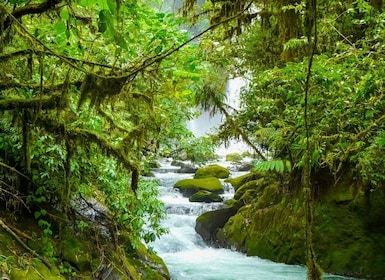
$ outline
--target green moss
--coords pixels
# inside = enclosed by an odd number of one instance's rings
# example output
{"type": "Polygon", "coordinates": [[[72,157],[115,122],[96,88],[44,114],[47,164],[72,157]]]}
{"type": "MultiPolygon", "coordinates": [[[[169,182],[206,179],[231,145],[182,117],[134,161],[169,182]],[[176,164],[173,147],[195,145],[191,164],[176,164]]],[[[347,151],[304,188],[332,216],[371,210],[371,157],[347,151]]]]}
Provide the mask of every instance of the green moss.
{"type": "Polygon", "coordinates": [[[238,153],[229,153],[231,154],[227,154],[226,157],[226,161],[234,162],[238,162],[242,161],[243,157],[243,156],[238,153]]]}
{"type": "MultiPolygon", "coordinates": [[[[86,230],[81,232],[74,232],[71,227],[63,227],[59,239],[53,238],[50,241],[54,247],[53,250],[58,253],[56,262],[51,261],[51,270],[47,267],[38,259],[24,252],[17,242],[6,232],[0,229],[0,273],[6,273],[11,279],[22,280],[26,279],[31,280],[39,279],[58,280],[65,279],[64,274],[76,273],[76,279],[93,279],[96,273],[104,273],[97,268],[104,267],[113,267],[111,277],[116,277],[113,279],[132,279],[127,275],[131,275],[135,279],[169,279],[169,273],[165,264],[162,259],[155,254],[151,252],[140,242],[135,242],[136,246],[133,246],[130,239],[130,233],[122,231],[120,232],[127,238],[119,238],[119,249],[115,250],[110,240],[101,235],[86,230]],[[98,245],[97,247],[94,238],[98,239],[98,245]],[[17,257],[14,252],[18,252],[17,257]]],[[[34,226],[36,222],[33,217],[30,219],[23,217],[26,221],[23,225],[22,231],[30,235],[31,230],[39,230],[39,228],[34,226]]],[[[27,241],[28,245],[37,249],[41,249],[41,243],[39,238],[27,241]]]]}
{"type": "Polygon", "coordinates": [[[167,267],[163,260],[153,252],[149,250],[144,244],[139,241],[135,242],[135,249],[132,245],[133,243],[129,232],[121,231],[119,237],[120,243],[125,245],[124,248],[127,255],[127,261],[132,265],[134,265],[139,274],[142,275],[140,279],[169,279],[169,272],[167,267]]]}
{"type": "Polygon", "coordinates": [[[226,168],[216,164],[212,165],[211,165],[199,168],[196,172],[194,176],[195,179],[197,179],[213,177],[224,179],[229,177],[230,171],[226,168]]]}
{"type": "Polygon", "coordinates": [[[183,195],[188,196],[190,196],[195,193],[201,190],[205,190],[214,193],[218,194],[219,193],[223,193],[224,189],[223,185],[221,183],[218,178],[212,177],[208,178],[196,179],[187,179],[179,180],[174,186],[174,187],[179,189],[183,195]]]}
{"type": "MultiPolygon", "coordinates": [[[[342,180],[340,185],[333,186],[330,190],[324,191],[324,196],[320,198],[315,207],[314,217],[313,244],[319,264],[324,271],[332,273],[360,277],[368,276],[381,279],[385,273],[384,261],[385,257],[385,235],[383,231],[384,206],[382,194],[380,188],[376,196],[365,196],[358,186],[348,184],[349,180],[342,180]]],[[[304,206],[303,195],[300,191],[288,195],[281,192],[278,183],[268,183],[261,180],[261,184],[251,181],[242,185],[237,191],[238,199],[247,203],[233,216],[217,234],[217,238],[222,246],[236,248],[250,255],[255,255],[275,261],[293,264],[305,264],[304,206]]],[[[243,181],[251,176],[242,178],[238,181],[243,181]]]]}
{"type": "Polygon", "coordinates": [[[10,276],[12,280],[26,280],[24,279],[33,280],[42,280],[40,279],[49,280],[57,280],[66,279],[62,276],[61,276],[58,270],[54,268],[50,270],[50,269],[45,266],[41,261],[37,259],[33,259],[32,263],[27,265],[25,268],[21,269],[15,268],[10,272],[10,276]]]}
{"type": "Polygon", "coordinates": [[[280,193],[278,184],[271,184],[267,186],[266,186],[261,193],[258,198],[257,202],[255,203],[255,207],[258,209],[262,209],[278,203],[282,198],[280,193]]]}
{"type": "Polygon", "coordinates": [[[239,187],[237,189],[234,195],[235,200],[236,199],[240,199],[243,196],[246,191],[251,190],[257,193],[257,188],[258,186],[262,186],[264,181],[264,178],[260,178],[257,180],[251,180],[246,182],[239,187]]]}
{"type": "Polygon", "coordinates": [[[217,194],[213,193],[209,191],[203,190],[201,190],[189,197],[189,201],[192,202],[204,202],[208,203],[215,202],[221,202],[224,200],[217,194]]]}
{"type": "Polygon", "coordinates": [[[65,235],[63,235],[62,250],[62,258],[73,266],[75,266],[80,272],[91,271],[91,262],[92,258],[91,253],[95,250],[94,246],[91,241],[92,240],[87,239],[83,239],[69,232],[65,235]]]}
{"type": "Polygon", "coordinates": [[[231,184],[235,190],[236,190],[247,182],[263,178],[266,176],[265,172],[252,172],[245,174],[235,178],[229,178],[225,179],[225,182],[227,182],[231,184]]]}

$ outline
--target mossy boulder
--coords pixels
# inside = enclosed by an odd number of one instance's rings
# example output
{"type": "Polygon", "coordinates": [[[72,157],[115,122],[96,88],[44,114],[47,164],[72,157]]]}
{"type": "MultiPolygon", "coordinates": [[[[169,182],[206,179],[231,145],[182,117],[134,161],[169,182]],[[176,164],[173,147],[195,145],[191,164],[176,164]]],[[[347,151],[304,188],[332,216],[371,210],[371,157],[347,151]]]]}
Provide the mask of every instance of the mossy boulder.
{"type": "Polygon", "coordinates": [[[246,183],[250,181],[256,180],[261,178],[265,178],[266,177],[266,173],[264,172],[249,172],[249,173],[233,178],[229,178],[225,179],[225,182],[230,183],[235,190],[242,186],[246,183]]]}
{"type": "Polygon", "coordinates": [[[223,193],[224,192],[224,188],[222,184],[218,178],[212,177],[208,177],[210,178],[194,179],[184,179],[177,181],[174,187],[178,189],[184,196],[188,197],[196,193],[201,190],[204,190],[209,191],[215,194],[223,193]]]}
{"type": "Polygon", "coordinates": [[[207,203],[216,202],[221,202],[223,201],[222,197],[215,193],[213,193],[209,191],[203,190],[201,190],[189,197],[189,201],[192,202],[203,202],[207,203]]]}
{"type": "Polygon", "coordinates": [[[222,208],[217,210],[206,212],[199,216],[196,220],[196,224],[195,229],[197,233],[201,235],[204,240],[208,242],[214,241],[217,231],[224,226],[230,217],[234,215],[237,211],[237,209],[233,207],[229,208],[222,208]]]}
{"type": "Polygon", "coordinates": [[[257,180],[252,180],[245,183],[240,187],[238,188],[237,189],[234,195],[234,199],[238,200],[243,196],[246,191],[250,191],[257,192],[257,188],[260,184],[261,186],[261,180],[263,183],[264,178],[261,178],[257,180]]]}
{"type": "Polygon", "coordinates": [[[92,260],[98,256],[96,254],[92,255],[94,245],[91,239],[87,238],[83,238],[74,234],[74,233],[67,229],[62,238],[62,258],[73,266],[80,272],[91,271],[92,266],[91,265],[92,260]]]}
{"type": "Polygon", "coordinates": [[[229,177],[230,173],[229,169],[226,168],[217,164],[213,164],[215,165],[211,165],[199,168],[198,169],[195,173],[194,178],[197,179],[203,178],[214,177],[222,179],[227,178],[229,177]]]}
{"type": "MultiPolygon", "coordinates": [[[[325,272],[349,276],[382,279],[385,274],[385,224],[384,220],[385,212],[385,188],[376,188],[376,195],[360,186],[353,181],[342,178],[337,185],[324,186],[319,191],[314,211],[313,245],[317,256],[318,263],[325,272]]],[[[279,262],[291,264],[305,264],[305,205],[304,196],[300,188],[289,193],[281,187],[279,179],[272,181],[271,177],[263,179],[257,179],[250,175],[233,180],[238,188],[232,205],[241,206],[236,213],[228,219],[225,225],[217,230],[215,236],[210,238],[218,241],[216,245],[234,248],[249,255],[257,256],[279,262]],[[241,201],[246,202],[243,206],[241,201]]]]}
{"type": "Polygon", "coordinates": [[[229,153],[231,154],[227,154],[226,157],[226,161],[235,162],[239,162],[243,160],[243,156],[238,153],[229,153]]]}
{"type": "MultiPolygon", "coordinates": [[[[135,244],[135,249],[131,246],[126,246],[126,251],[127,255],[132,256],[129,259],[143,279],[155,279],[153,280],[169,279],[169,272],[167,267],[163,260],[157,255],[152,251],[148,250],[148,249],[143,243],[137,242],[135,244]]],[[[130,234],[127,232],[121,232],[119,237],[120,243],[125,244],[134,244],[131,240],[130,234]]]]}

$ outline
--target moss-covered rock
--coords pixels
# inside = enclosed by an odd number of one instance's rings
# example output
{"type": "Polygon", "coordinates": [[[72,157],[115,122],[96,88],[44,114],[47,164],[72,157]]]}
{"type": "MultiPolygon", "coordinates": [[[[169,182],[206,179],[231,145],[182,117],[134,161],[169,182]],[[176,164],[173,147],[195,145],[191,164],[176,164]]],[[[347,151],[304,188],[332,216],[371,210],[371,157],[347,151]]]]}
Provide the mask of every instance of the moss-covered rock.
{"type": "MultiPolygon", "coordinates": [[[[130,258],[136,269],[140,274],[142,278],[140,279],[152,279],[156,280],[169,279],[169,272],[167,267],[163,260],[152,251],[148,250],[148,248],[142,243],[137,242],[134,248],[130,246],[125,247],[126,254],[132,257],[130,258]]],[[[131,238],[129,232],[121,232],[119,238],[122,244],[132,244],[131,238]]]]}
{"type": "Polygon", "coordinates": [[[216,202],[221,202],[224,200],[219,195],[206,190],[202,190],[197,192],[196,193],[189,197],[189,201],[192,202],[203,202],[207,203],[216,202]]]}
{"type": "Polygon", "coordinates": [[[250,181],[256,180],[258,179],[263,178],[267,175],[266,174],[265,172],[251,172],[241,176],[233,178],[229,178],[225,179],[225,182],[227,182],[231,184],[235,190],[242,186],[246,183],[250,181]]]}
{"type": "Polygon", "coordinates": [[[98,257],[95,255],[91,255],[93,251],[94,244],[92,243],[92,239],[88,238],[83,238],[80,236],[76,236],[74,233],[67,229],[65,233],[63,234],[62,239],[62,258],[73,266],[80,272],[92,271],[91,263],[92,259],[98,257]]]}
{"type": "Polygon", "coordinates": [[[211,178],[193,179],[185,179],[177,181],[174,187],[178,189],[184,196],[188,197],[201,190],[204,190],[209,191],[216,194],[221,193],[223,193],[224,189],[223,185],[222,184],[219,179],[214,177],[209,177],[211,178]]]}
{"type": "Polygon", "coordinates": [[[226,157],[226,161],[235,162],[239,162],[243,160],[243,156],[238,153],[229,153],[231,154],[227,154],[226,157]]]}
{"type": "Polygon", "coordinates": [[[251,180],[245,183],[236,189],[236,191],[234,195],[234,199],[238,200],[243,196],[246,191],[250,191],[257,192],[257,187],[263,182],[264,178],[261,178],[257,180],[251,180]]]}
{"type": "Polygon", "coordinates": [[[195,173],[194,178],[196,179],[212,177],[220,178],[221,179],[228,178],[230,174],[230,171],[226,168],[216,164],[212,165],[211,165],[199,168],[198,169],[195,173]]]}
{"type": "MultiPolygon", "coordinates": [[[[385,194],[385,188],[377,188],[375,196],[358,185],[352,180],[342,178],[337,185],[327,186],[320,190],[314,213],[313,245],[317,256],[318,263],[324,271],[332,273],[358,277],[365,277],[382,279],[385,274],[385,221],[385,194]]],[[[250,174],[231,181],[238,187],[235,198],[231,204],[241,206],[235,214],[231,216],[224,226],[217,231],[215,238],[220,246],[235,248],[249,255],[253,255],[279,262],[291,264],[305,264],[305,243],[304,220],[305,214],[303,194],[299,188],[296,192],[288,193],[281,188],[277,178],[275,182],[270,179],[257,179],[250,174]],[[240,201],[245,202],[244,206],[240,201]]]]}
{"type": "Polygon", "coordinates": [[[237,210],[233,207],[231,208],[224,208],[204,213],[196,219],[196,224],[195,229],[197,233],[201,235],[204,240],[209,242],[214,240],[216,235],[217,231],[225,225],[229,218],[235,214],[237,210]]]}

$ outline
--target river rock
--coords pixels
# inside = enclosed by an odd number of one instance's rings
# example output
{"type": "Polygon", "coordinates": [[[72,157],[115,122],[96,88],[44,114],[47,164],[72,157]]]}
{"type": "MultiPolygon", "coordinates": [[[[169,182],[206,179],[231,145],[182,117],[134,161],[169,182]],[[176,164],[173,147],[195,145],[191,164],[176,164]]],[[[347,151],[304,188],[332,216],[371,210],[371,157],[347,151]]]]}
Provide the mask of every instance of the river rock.
{"type": "Polygon", "coordinates": [[[192,202],[203,202],[207,203],[216,202],[222,202],[223,200],[219,195],[206,190],[202,190],[197,192],[196,193],[189,197],[189,201],[192,202]]]}
{"type": "Polygon", "coordinates": [[[243,160],[243,156],[238,153],[229,153],[231,154],[227,154],[226,157],[226,161],[235,162],[241,162],[243,160]]]}
{"type": "Polygon", "coordinates": [[[223,227],[232,215],[233,216],[237,212],[236,208],[232,207],[230,208],[222,208],[217,210],[206,212],[201,215],[196,219],[196,223],[195,230],[206,242],[210,242],[215,241],[216,232],[223,227]]]}
{"type": "Polygon", "coordinates": [[[174,187],[178,189],[184,196],[188,197],[196,193],[201,190],[204,190],[209,191],[216,194],[222,193],[224,192],[224,188],[222,184],[219,179],[214,177],[209,177],[211,178],[193,179],[185,179],[177,181],[174,187]]]}
{"type": "Polygon", "coordinates": [[[229,178],[225,179],[225,182],[227,182],[231,184],[235,190],[236,190],[244,184],[250,181],[256,180],[265,176],[266,176],[265,172],[251,172],[235,178],[229,178]]]}
{"type": "Polygon", "coordinates": [[[221,179],[228,178],[230,173],[229,169],[219,165],[217,164],[213,164],[215,165],[211,165],[199,168],[195,173],[194,178],[196,179],[212,177],[220,178],[221,179]]]}
{"type": "Polygon", "coordinates": [[[191,164],[183,164],[179,170],[177,170],[177,173],[187,173],[194,174],[197,170],[197,168],[191,164]]]}
{"type": "MultiPolygon", "coordinates": [[[[324,271],[336,274],[373,279],[384,279],[385,271],[384,263],[385,255],[384,251],[385,237],[384,233],[385,225],[385,188],[376,190],[375,196],[370,196],[373,192],[365,193],[365,189],[347,174],[335,184],[323,184],[319,191],[317,202],[314,206],[314,213],[313,246],[317,256],[317,262],[324,271]]],[[[238,178],[232,179],[232,183],[237,187],[236,196],[232,204],[241,206],[235,214],[228,219],[224,226],[220,227],[215,231],[210,224],[214,219],[202,219],[196,227],[204,238],[214,240],[217,246],[236,249],[246,254],[289,264],[306,264],[306,258],[304,253],[305,235],[304,218],[306,214],[304,195],[302,190],[288,194],[278,176],[274,179],[271,172],[264,178],[251,174],[238,178]]]]}
{"type": "Polygon", "coordinates": [[[249,171],[253,168],[253,164],[249,162],[244,162],[238,165],[236,165],[236,171],[241,171],[239,172],[245,171],[249,171]]]}

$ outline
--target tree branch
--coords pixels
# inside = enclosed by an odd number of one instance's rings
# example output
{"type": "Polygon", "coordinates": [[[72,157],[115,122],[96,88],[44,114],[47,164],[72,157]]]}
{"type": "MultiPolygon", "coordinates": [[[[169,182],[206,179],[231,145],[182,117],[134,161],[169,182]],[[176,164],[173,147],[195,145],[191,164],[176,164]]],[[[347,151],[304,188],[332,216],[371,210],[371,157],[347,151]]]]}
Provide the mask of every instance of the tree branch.
{"type": "Polygon", "coordinates": [[[0,34],[5,30],[11,26],[12,22],[12,18],[18,19],[19,18],[25,15],[40,14],[49,10],[53,8],[63,0],[46,0],[48,1],[38,4],[29,4],[25,6],[20,7],[14,10],[11,14],[13,16],[7,16],[4,22],[3,29],[4,30],[0,30],[0,34]]]}
{"type": "Polygon", "coordinates": [[[240,16],[247,10],[250,8],[254,1],[252,0],[243,10],[233,16],[232,16],[212,25],[183,43],[176,47],[167,51],[163,54],[158,55],[151,58],[145,61],[149,61],[147,64],[145,63],[141,66],[132,72],[125,76],[132,78],[130,77],[135,77],[138,73],[142,71],[146,68],[162,60],[176,52],[193,41],[205,34],[221,25],[226,23],[240,16]]]}
{"type": "Polygon", "coordinates": [[[0,219],[0,226],[14,238],[26,251],[43,262],[50,270],[51,268],[51,264],[43,257],[34,251],[23,242],[17,234],[13,231],[4,223],[2,219],[0,219]]]}
{"type": "Polygon", "coordinates": [[[29,99],[12,99],[0,100],[0,111],[12,110],[29,109],[53,109],[62,108],[65,104],[65,99],[60,95],[56,94],[49,97],[41,97],[29,99]]]}

